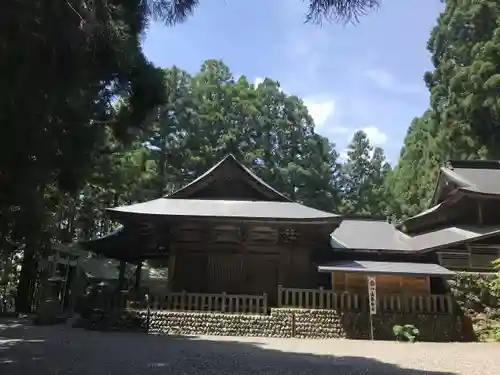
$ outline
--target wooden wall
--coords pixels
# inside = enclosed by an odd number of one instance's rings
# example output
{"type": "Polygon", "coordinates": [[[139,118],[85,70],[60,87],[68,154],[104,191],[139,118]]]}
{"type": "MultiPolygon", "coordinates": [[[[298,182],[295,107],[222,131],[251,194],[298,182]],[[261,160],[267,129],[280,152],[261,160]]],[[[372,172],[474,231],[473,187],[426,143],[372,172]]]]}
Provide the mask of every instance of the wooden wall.
{"type": "MultiPolygon", "coordinates": [[[[376,275],[377,287],[377,292],[390,294],[391,293],[427,294],[431,294],[430,283],[430,278],[427,276],[417,276],[381,275],[376,275]]],[[[347,291],[358,294],[367,294],[368,290],[366,276],[366,274],[358,273],[332,272],[332,289],[335,291],[347,291]]]]}
{"type": "Polygon", "coordinates": [[[170,241],[171,255],[170,263],[172,270],[169,274],[169,284],[172,291],[183,291],[201,293],[261,294],[267,292],[271,304],[277,299],[277,285],[307,288],[316,286],[317,270],[311,260],[312,247],[308,238],[301,237],[301,228],[260,224],[204,223],[186,222],[172,230],[170,241]]]}

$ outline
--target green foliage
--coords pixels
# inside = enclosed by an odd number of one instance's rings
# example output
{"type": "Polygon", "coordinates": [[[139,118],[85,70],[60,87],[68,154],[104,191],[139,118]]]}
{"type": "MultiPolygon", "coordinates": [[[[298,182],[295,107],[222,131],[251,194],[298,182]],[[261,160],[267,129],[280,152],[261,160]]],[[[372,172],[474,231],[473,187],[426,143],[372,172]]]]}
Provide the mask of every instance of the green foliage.
{"type": "Polygon", "coordinates": [[[441,123],[436,135],[436,141],[443,155],[448,158],[462,159],[477,158],[498,158],[499,134],[499,103],[497,99],[497,84],[500,71],[500,58],[498,52],[500,48],[500,22],[499,2],[488,0],[470,0],[464,1],[450,0],[445,2],[445,9],[438,19],[438,24],[433,30],[428,44],[435,70],[424,77],[431,91],[431,105],[441,123]]]}
{"type": "Polygon", "coordinates": [[[491,340],[498,336],[500,317],[500,309],[498,303],[500,300],[500,295],[498,285],[498,275],[492,274],[482,274],[458,273],[450,283],[451,289],[457,303],[464,313],[471,318],[473,325],[474,331],[479,340],[491,340]]]}
{"type": "Polygon", "coordinates": [[[493,262],[495,270],[496,271],[495,276],[491,284],[492,293],[500,299],[500,258],[498,259],[497,259],[493,262]]]}
{"type": "Polygon", "coordinates": [[[394,325],[393,328],[393,333],[397,340],[400,341],[416,342],[420,334],[419,330],[413,325],[409,324],[405,324],[407,325],[394,325]]]}
{"type": "Polygon", "coordinates": [[[343,189],[342,200],[339,210],[340,213],[348,215],[359,215],[374,216],[380,218],[385,218],[389,216],[388,191],[384,185],[385,181],[391,170],[390,165],[386,162],[384,152],[381,148],[372,146],[366,134],[362,131],[357,131],[354,136],[348,147],[347,154],[347,159],[342,166],[341,184],[343,189]]]}
{"type": "MultiPolygon", "coordinates": [[[[308,0],[308,10],[306,14],[306,21],[311,22],[320,23],[324,20],[342,22],[357,22],[359,18],[374,10],[378,9],[380,2],[379,0],[308,0]]],[[[200,2],[199,0],[179,0],[173,1],[155,0],[148,1],[153,14],[159,7],[160,11],[159,18],[170,24],[185,20],[193,12],[200,2]]]]}

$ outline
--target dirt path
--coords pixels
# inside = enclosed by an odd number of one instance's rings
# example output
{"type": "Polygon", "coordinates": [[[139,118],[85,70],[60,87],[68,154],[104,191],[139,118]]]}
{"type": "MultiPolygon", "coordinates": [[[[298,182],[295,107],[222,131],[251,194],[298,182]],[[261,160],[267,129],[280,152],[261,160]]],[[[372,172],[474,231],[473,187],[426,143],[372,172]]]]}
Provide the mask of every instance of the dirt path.
{"type": "Polygon", "coordinates": [[[401,344],[390,342],[379,342],[340,340],[318,340],[200,337],[178,337],[156,336],[142,334],[89,332],[64,326],[36,327],[10,321],[0,323],[0,375],[57,374],[96,375],[107,374],[125,375],[170,374],[204,374],[233,375],[248,374],[291,375],[300,374],[323,375],[363,374],[386,375],[460,374],[483,375],[500,375],[500,344],[433,344],[429,343],[401,344]]]}

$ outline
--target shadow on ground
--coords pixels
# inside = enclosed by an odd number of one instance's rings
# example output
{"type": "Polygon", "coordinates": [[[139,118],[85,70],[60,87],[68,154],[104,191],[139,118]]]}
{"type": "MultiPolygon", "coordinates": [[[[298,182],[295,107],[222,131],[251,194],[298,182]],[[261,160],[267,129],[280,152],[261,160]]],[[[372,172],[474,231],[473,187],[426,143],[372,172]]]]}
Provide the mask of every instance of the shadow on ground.
{"type": "Polygon", "coordinates": [[[0,321],[0,375],[55,374],[89,375],[112,374],[120,375],[175,374],[205,374],[232,375],[247,374],[290,375],[299,374],[358,375],[362,374],[383,375],[452,375],[452,373],[422,371],[406,369],[365,357],[327,356],[288,352],[263,348],[261,344],[253,342],[217,341],[186,337],[156,336],[139,333],[109,333],[86,331],[65,326],[35,327],[20,321],[0,321]]]}

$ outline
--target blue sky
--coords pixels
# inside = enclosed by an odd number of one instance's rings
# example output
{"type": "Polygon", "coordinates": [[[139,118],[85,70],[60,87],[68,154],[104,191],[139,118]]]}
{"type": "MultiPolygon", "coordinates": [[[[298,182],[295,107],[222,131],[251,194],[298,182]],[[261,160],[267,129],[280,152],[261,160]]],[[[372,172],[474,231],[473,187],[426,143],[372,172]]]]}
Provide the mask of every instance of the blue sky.
{"type": "Polygon", "coordinates": [[[338,151],[343,154],[352,134],[359,129],[365,130],[374,144],[382,146],[391,162],[396,162],[407,129],[412,119],[422,114],[428,106],[429,95],[422,79],[424,72],[432,68],[426,46],[430,32],[442,7],[440,0],[385,0],[378,11],[362,18],[359,25],[325,24],[321,26],[303,23],[307,4],[300,0],[203,0],[197,10],[185,23],[172,27],[156,24],[151,25],[143,45],[146,55],[156,64],[163,67],[176,65],[192,73],[198,70],[203,61],[210,59],[222,59],[230,68],[235,76],[244,75],[255,82],[267,77],[278,80],[286,91],[301,97],[315,120],[317,132],[329,138],[336,143],[338,151]]]}

